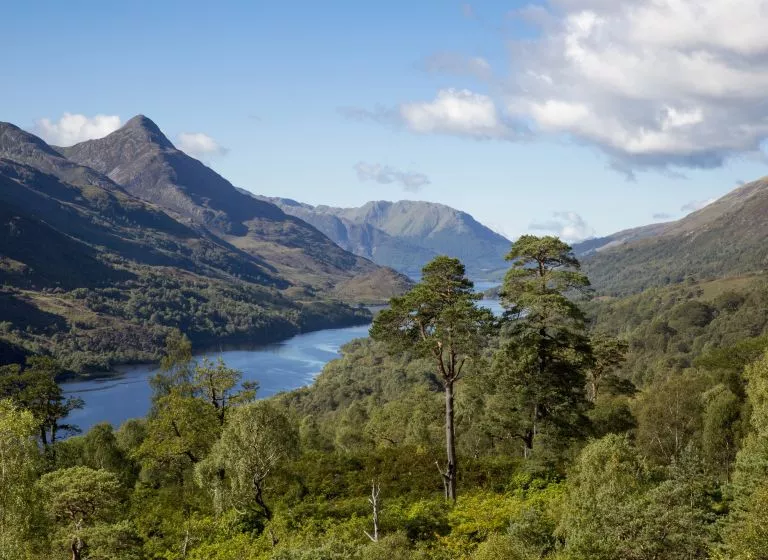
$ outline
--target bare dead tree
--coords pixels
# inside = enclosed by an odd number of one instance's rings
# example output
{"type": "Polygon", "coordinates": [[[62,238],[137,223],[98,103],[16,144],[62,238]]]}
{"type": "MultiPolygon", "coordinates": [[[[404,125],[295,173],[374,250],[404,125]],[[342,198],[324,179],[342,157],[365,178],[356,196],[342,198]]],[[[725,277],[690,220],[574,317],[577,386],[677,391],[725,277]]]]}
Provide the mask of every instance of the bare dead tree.
{"type": "Polygon", "coordinates": [[[373,542],[378,542],[379,536],[378,515],[379,517],[379,506],[380,484],[374,480],[372,482],[372,490],[371,495],[368,500],[372,507],[373,525],[373,535],[364,530],[367,537],[373,542]]]}

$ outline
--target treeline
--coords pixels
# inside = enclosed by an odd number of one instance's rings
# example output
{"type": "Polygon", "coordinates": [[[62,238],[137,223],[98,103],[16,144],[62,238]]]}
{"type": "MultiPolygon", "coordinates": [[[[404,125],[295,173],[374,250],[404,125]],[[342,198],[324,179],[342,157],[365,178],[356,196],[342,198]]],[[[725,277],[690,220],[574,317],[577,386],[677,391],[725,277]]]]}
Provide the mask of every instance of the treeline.
{"type": "MultiPolygon", "coordinates": [[[[175,330],[166,340],[161,373],[152,379],[153,403],[148,418],[128,421],[117,430],[102,423],[81,436],[65,422],[68,412],[82,404],[63,395],[55,382],[57,364],[49,359],[33,358],[24,366],[6,366],[0,377],[0,558],[284,560],[463,559],[480,560],[765,559],[768,541],[768,360],[764,339],[753,337],[705,347],[684,367],[655,366],[647,380],[628,362],[647,318],[643,309],[630,337],[611,335],[617,328],[589,328],[589,285],[569,247],[555,238],[525,236],[513,245],[501,297],[506,313],[498,318],[481,308],[459,261],[440,256],[424,268],[421,282],[375,318],[370,338],[348,344],[341,359],[328,364],[313,386],[265,400],[255,400],[259,389],[221,362],[193,362],[190,339],[175,330]]],[[[715,322],[728,306],[737,314],[750,300],[726,305],[733,297],[706,299],[707,309],[687,304],[702,298],[681,295],[658,312],[676,325],[715,322]]]]}

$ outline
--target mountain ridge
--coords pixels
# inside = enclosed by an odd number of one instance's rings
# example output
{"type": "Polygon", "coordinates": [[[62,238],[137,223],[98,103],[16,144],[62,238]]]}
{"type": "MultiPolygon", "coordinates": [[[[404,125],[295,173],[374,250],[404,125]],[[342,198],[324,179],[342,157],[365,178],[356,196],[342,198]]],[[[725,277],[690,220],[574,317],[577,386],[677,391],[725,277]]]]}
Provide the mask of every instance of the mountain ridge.
{"type": "Polygon", "coordinates": [[[768,214],[768,177],[764,177],[736,188],[708,205],[678,220],[620,232],[597,241],[578,244],[573,248],[582,256],[584,266],[598,292],[611,295],[626,295],[636,293],[650,287],[678,283],[690,278],[694,280],[706,280],[738,275],[763,273],[768,267],[768,222],[764,219],[768,214]],[[634,231],[635,235],[620,243],[622,237],[634,231]]]}
{"type": "Polygon", "coordinates": [[[470,214],[443,204],[424,201],[371,201],[357,208],[341,208],[324,205],[313,206],[290,199],[252,195],[277,204],[285,212],[296,216],[312,224],[344,248],[384,266],[388,266],[413,276],[418,275],[422,266],[440,253],[461,259],[472,276],[479,277],[498,275],[505,267],[504,258],[509,249],[511,242],[474,219],[470,214]]]}
{"type": "MultiPolygon", "coordinates": [[[[303,285],[308,289],[331,293],[338,284],[357,276],[378,273],[374,263],[344,250],[310,224],[285,212],[270,202],[246,194],[213,170],[175,147],[154,122],[141,114],[130,120],[121,128],[103,138],[58,148],[59,152],[71,160],[99,171],[136,197],[163,207],[178,219],[196,228],[203,228],[240,250],[263,262],[268,262],[294,283],[303,285]]],[[[381,276],[383,292],[387,297],[399,289],[402,280],[391,274],[389,280],[381,276]]]]}

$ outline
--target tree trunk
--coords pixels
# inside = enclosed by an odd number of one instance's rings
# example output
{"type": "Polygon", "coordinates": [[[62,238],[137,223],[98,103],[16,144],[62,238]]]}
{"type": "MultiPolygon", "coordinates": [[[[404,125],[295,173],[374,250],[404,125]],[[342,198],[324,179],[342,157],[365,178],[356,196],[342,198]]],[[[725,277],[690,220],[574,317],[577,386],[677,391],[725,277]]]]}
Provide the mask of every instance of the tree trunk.
{"type": "Polygon", "coordinates": [[[81,560],[81,556],[84,545],[83,541],[78,537],[73,540],[71,544],[71,551],[72,553],[71,560],[81,560]]]}
{"type": "Polygon", "coordinates": [[[445,486],[445,498],[451,500],[456,501],[456,481],[457,465],[455,447],[454,405],[453,381],[445,381],[445,396],[446,416],[445,420],[447,463],[446,468],[443,474],[445,486]]]}
{"type": "Polygon", "coordinates": [[[264,501],[263,496],[261,482],[257,477],[254,477],[253,482],[255,490],[255,500],[257,504],[261,507],[267,520],[270,521],[272,518],[272,514],[271,510],[264,501]]]}
{"type": "Polygon", "coordinates": [[[532,430],[528,430],[522,439],[524,444],[524,458],[528,460],[531,456],[533,451],[533,445],[535,434],[535,428],[532,430]]]}

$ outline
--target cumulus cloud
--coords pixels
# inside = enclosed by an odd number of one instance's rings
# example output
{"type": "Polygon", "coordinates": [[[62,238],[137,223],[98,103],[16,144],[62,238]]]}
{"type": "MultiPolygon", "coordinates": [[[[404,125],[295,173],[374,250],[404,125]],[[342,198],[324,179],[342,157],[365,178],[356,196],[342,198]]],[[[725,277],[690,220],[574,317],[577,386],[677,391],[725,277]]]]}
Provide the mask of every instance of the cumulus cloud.
{"type": "Polygon", "coordinates": [[[466,90],[446,89],[438,92],[437,96],[433,101],[406,103],[400,106],[400,116],[407,127],[414,132],[425,133],[436,133],[471,137],[478,139],[493,139],[508,137],[511,131],[502,118],[493,100],[488,96],[466,90]]]}
{"type": "Polygon", "coordinates": [[[395,108],[378,107],[373,111],[356,107],[344,107],[339,109],[340,113],[348,119],[360,121],[369,121],[403,127],[413,132],[423,134],[437,134],[457,136],[480,140],[521,140],[527,135],[527,129],[507,118],[499,109],[491,97],[464,89],[451,89],[441,89],[433,100],[404,103],[395,108]]]}
{"type": "Polygon", "coordinates": [[[696,200],[690,201],[681,207],[681,212],[690,213],[701,209],[710,204],[716,200],[715,198],[711,198],[706,200],[696,200]]]}
{"type": "Polygon", "coordinates": [[[595,231],[577,212],[555,212],[551,219],[541,222],[536,222],[529,225],[530,230],[543,232],[556,235],[569,243],[578,242],[595,236],[595,231]]]}
{"type": "Polygon", "coordinates": [[[376,163],[358,162],[354,167],[359,181],[373,181],[380,184],[391,184],[395,183],[401,185],[406,191],[415,192],[421,189],[422,187],[431,183],[430,179],[424,174],[420,173],[403,171],[393,167],[376,163]]]}
{"type": "Polygon", "coordinates": [[[492,69],[488,61],[481,57],[471,57],[449,52],[435,53],[423,60],[422,66],[425,71],[432,73],[450,74],[460,76],[467,76],[474,77],[481,80],[489,80],[492,76],[492,69]]]}
{"type": "Polygon", "coordinates": [[[57,122],[47,118],[43,118],[37,121],[33,131],[51,145],[68,146],[88,140],[101,138],[120,128],[122,124],[120,117],[115,115],[96,115],[91,117],[81,114],[65,113],[57,122]]]}
{"type": "Polygon", "coordinates": [[[208,159],[212,157],[226,154],[228,150],[220,145],[212,137],[200,132],[194,133],[184,132],[179,134],[178,139],[178,148],[188,154],[201,159],[208,159]]]}
{"type": "Polygon", "coordinates": [[[550,0],[548,7],[533,6],[518,15],[542,28],[538,39],[511,45],[513,73],[504,95],[508,112],[531,120],[538,132],[564,135],[600,147],[609,157],[613,168],[630,173],[635,170],[681,168],[718,168],[731,156],[759,153],[761,143],[768,135],[768,104],[764,103],[768,81],[768,35],[763,31],[768,11],[768,0],[628,0],[550,0]]]}

